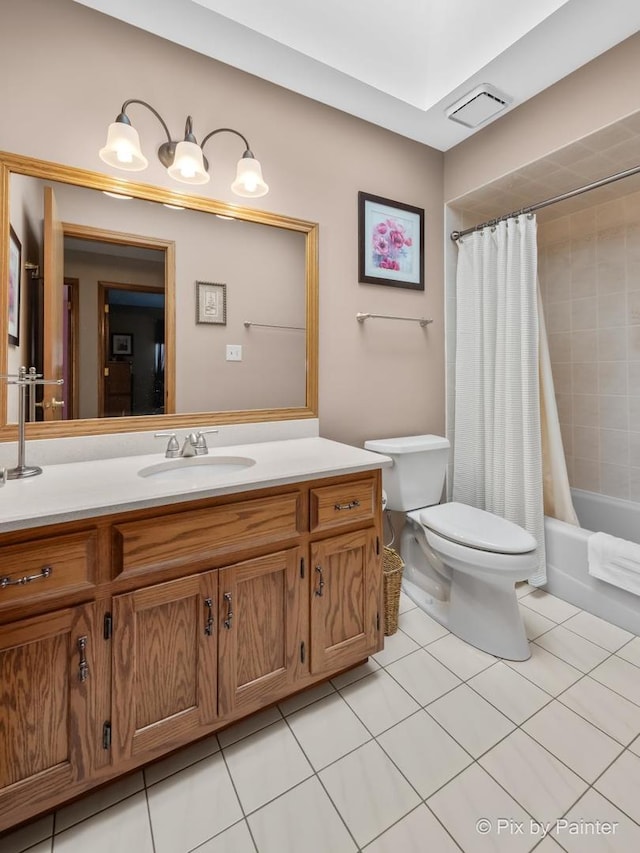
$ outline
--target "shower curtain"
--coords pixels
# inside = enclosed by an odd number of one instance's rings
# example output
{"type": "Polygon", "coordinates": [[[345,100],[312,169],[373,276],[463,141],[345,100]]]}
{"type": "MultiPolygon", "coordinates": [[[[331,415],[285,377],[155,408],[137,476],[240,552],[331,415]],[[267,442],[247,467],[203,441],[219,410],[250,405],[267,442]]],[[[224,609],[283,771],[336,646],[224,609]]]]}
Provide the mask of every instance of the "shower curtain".
{"type": "Polygon", "coordinates": [[[493,512],[522,526],[534,536],[538,544],[538,568],[529,580],[534,586],[546,583],[540,407],[536,220],[534,216],[520,215],[459,239],[456,290],[456,347],[453,499],[493,512]]]}
{"type": "Polygon", "coordinates": [[[572,501],[554,389],[551,364],[545,326],[542,302],[538,283],[537,294],[537,302],[539,322],[539,350],[541,429],[543,472],[543,490],[544,514],[573,525],[580,526],[572,501]]]}

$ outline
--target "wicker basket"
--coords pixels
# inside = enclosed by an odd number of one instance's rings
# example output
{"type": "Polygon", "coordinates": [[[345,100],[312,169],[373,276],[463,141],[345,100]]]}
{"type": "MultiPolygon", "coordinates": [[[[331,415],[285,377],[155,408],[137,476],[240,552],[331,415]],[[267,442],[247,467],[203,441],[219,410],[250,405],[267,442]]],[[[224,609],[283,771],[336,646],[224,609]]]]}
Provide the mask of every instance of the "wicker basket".
{"type": "Polygon", "coordinates": [[[393,635],[397,630],[398,626],[399,604],[401,588],[402,575],[404,564],[399,554],[393,549],[385,546],[383,556],[384,598],[384,632],[385,636],[393,635]]]}

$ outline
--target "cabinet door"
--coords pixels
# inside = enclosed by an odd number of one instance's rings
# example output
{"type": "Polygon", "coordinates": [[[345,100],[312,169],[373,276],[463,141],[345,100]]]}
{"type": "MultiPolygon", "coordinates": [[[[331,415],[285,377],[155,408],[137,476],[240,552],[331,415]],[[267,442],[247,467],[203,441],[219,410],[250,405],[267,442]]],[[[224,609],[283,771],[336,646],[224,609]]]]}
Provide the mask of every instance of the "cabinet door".
{"type": "Polygon", "coordinates": [[[20,822],[46,807],[67,786],[88,776],[91,771],[91,757],[98,728],[91,719],[92,699],[97,684],[93,660],[93,605],[60,611],[0,627],[0,830],[20,822]]]}
{"type": "Polygon", "coordinates": [[[381,560],[376,530],[370,529],[331,538],[311,545],[311,672],[314,674],[343,668],[364,658],[379,648],[380,628],[381,560]]]}
{"type": "Polygon", "coordinates": [[[195,737],[204,732],[216,719],[217,627],[214,622],[216,611],[217,575],[215,571],[160,584],[113,598],[113,672],[112,739],[113,761],[147,754],[151,756],[195,737]]]}
{"type": "Polygon", "coordinates": [[[219,607],[219,709],[222,716],[242,710],[249,712],[290,692],[296,679],[307,665],[303,661],[305,653],[302,646],[309,628],[303,593],[309,584],[301,565],[302,552],[295,548],[245,562],[220,570],[219,607]]]}

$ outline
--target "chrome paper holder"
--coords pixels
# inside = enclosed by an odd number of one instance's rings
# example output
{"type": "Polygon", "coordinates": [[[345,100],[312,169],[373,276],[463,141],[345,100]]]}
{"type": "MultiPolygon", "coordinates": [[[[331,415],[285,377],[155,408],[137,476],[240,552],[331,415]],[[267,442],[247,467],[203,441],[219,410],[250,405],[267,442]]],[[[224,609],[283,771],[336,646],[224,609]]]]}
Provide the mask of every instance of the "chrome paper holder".
{"type": "MultiPolygon", "coordinates": [[[[42,468],[35,466],[27,466],[25,462],[25,442],[26,400],[27,387],[29,390],[29,412],[31,421],[35,421],[35,385],[64,385],[64,379],[45,379],[42,374],[38,374],[35,367],[30,367],[28,371],[23,365],[16,374],[0,375],[0,379],[5,380],[8,385],[15,385],[19,387],[18,430],[18,464],[13,468],[7,469],[6,478],[10,480],[24,478],[38,475],[42,473],[42,468]]],[[[60,401],[54,401],[56,405],[60,405],[60,401]]]]}

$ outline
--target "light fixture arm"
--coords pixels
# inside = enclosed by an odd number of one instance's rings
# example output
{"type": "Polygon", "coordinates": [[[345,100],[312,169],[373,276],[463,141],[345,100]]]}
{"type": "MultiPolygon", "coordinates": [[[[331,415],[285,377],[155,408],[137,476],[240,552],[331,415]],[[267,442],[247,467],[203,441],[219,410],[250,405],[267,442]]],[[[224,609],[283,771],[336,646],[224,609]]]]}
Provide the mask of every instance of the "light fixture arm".
{"type": "Polygon", "coordinates": [[[251,152],[249,144],[245,136],[235,129],[223,127],[214,130],[207,134],[203,139],[199,147],[204,148],[205,143],[212,137],[217,134],[224,132],[229,132],[241,138],[244,143],[246,151],[243,157],[254,157],[253,153],[251,152]]]}
{"type": "Polygon", "coordinates": [[[123,103],[120,113],[116,119],[116,122],[121,122],[130,125],[131,123],[126,113],[126,109],[132,104],[139,104],[145,107],[154,114],[161,124],[167,137],[167,142],[171,142],[171,136],[167,125],[159,113],[148,103],[142,100],[136,99],[129,99],[123,103]]]}

